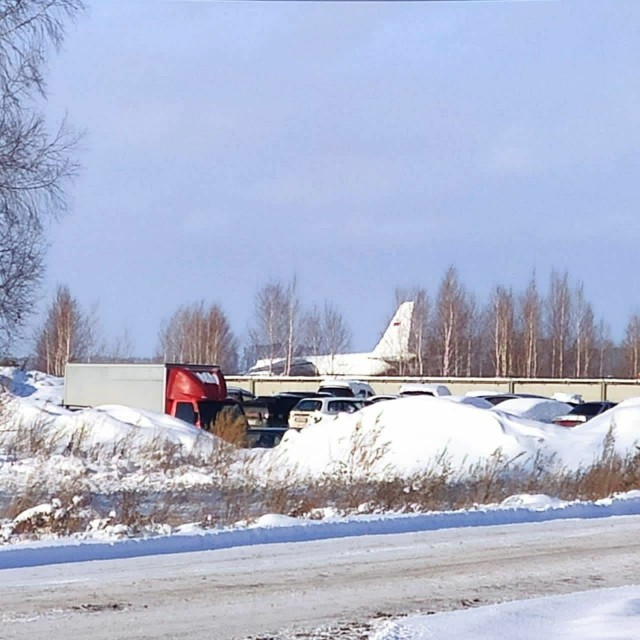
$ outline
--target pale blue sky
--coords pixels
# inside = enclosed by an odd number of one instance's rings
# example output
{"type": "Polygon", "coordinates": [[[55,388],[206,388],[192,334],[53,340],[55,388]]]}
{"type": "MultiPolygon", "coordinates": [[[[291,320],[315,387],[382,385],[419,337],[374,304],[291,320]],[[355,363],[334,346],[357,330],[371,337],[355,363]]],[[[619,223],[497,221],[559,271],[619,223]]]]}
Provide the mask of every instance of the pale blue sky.
{"type": "Polygon", "coordinates": [[[241,338],[251,321],[254,292],[270,278],[285,280],[296,273],[303,303],[332,299],[353,329],[355,349],[372,348],[390,313],[395,285],[422,285],[433,295],[448,264],[455,264],[465,285],[483,299],[497,282],[523,289],[534,267],[544,289],[551,268],[568,269],[573,280],[584,280],[587,296],[619,335],[630,313],[640,308],[635,275],[640,269],[640,152],[640,3],[634,0],[536,2],[384,3],[221,3],[106,0],[92,3],[89,12],[70,30],[62,53],[52,60],[49,84],[51,114],[56,118],[66,110],[73,125],[86,131],[79,157],[83,169],[71,191],[71,212],[53,231],[42,308],[58,282],[66,283],[85,306],[98,301],[102,323],[109,338],[129,328],[140,356],[153,354],[159,324],[181,304],[201,299],[220,302],[241,338]]]}

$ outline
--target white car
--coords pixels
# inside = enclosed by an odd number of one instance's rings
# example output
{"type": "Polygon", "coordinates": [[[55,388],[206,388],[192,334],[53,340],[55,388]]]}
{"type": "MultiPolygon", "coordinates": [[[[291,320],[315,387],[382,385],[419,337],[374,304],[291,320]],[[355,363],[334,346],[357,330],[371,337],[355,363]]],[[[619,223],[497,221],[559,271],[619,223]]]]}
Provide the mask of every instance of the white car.
{"type": "Polygon", "coordinates": [[[299,401],[290,412],[288,422],[289,428],[298,430],[320,421],[323,417],[330,416],[335,416],[341,413],[353,413],[361,409],[365,404],[364,400],[353,398],[325,397],[327,398],[305,398],[299,401]]]}
{"type": "Polygon", "coordinates": [[[366,398],[375,395],[375,391],[368,383],[357,380],[337,378],[338,379],[326,379],[322,381],[317,391],[329,393],[334,396],[342,397],[366,398]]]}
{"type": "Polygon", "coordinates": [[[408,383],[400,386],[399,395],[402,397],[418,395],[423,395],[436,397],[447,396],[451,395],[451,393],[447,386],[442,384],[428,383],[408,383]]]}
{"type": "Polygon", "coordinates": [[[379,402],[387,401],[400,398],[400,396],[396,394],[381,394],[379,395],[375,395],[367,398],[366,403],[368,405],[375,404],[379,402]]]}

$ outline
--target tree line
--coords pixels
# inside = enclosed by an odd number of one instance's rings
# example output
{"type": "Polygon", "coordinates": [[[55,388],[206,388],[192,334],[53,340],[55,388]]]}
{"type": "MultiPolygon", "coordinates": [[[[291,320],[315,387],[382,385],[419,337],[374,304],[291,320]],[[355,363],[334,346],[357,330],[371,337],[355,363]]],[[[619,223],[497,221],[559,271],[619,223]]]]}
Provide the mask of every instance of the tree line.
{"type": "MultiPolygon", "coordinates": [[[[401,302],[414,300],[414,311],[409,342],[413,360],[399,363],[390,373],[400,375],[462,377],[544,377],[559,378],[614,377],[635,378],[640,372],[640,314],[636,312],[628,320],[623,339],[616,344],[604,319],[597,317],[581,282],[572,281],[567,271],[552,271],[544,294],[534,274],[523,290],[496,284],[482,303],[462,282],[455,266],[450,266],[445,272],[433,296],[424,287],[396,288],[389,318],[401,302]]],[[[241,341],[220,304],[201,300],[181,306],[160,324],[153,361],[218,364],[229,373],[242,372],[259,360],[282,363],[276,372],[295,373],[295,360],[301,356],[343,353],[350,348],[352,332],[339,309],[330,301],[304,308],[299,296],[295,277],[289,282],[270,281],[256,291],[250,328],[241,341]]],[[[127,332],[108,346],[100,337],[97,309],[84,310],[65,285],[59,286],[35,339],[34,367],[55,375],[63,375],[66,361],[134,361],[134,346],[127,332]]]]}
{"type": "Polygon", "coordinates": [[[417,354],[416,360],[407,364],[401,373],[432,376],[525,377],[575,378],[611,376],[636,377],[638,373],[638,358],[633,356],[640,347],[640,332],[633,328],[640,323],[640,316],[634,314],[628,322],[624,339],[619,345],[612,340],[610,328],[604,319],[596,317],[592,303],[587,300],[582,282],[572,282],[567,271],[551,271],[546,294],[542,294],[535,273],[522,291],[498,283],[493,287],[487,299],[482,302],[463,285],[455,266],[447,269],[433,298],[422,288],[396,291],[398,300],[412,299],[416,301],[411,338],[412,352],[417,354]]]}
{"type": "MultiPolygon", "coordinates": [[[[173,314],[160,323],[155,353],[143,360],[155,362],[186,362],[196,364],[219,364],[227,373],[236,373],[250,366],[258,359],[283,360],[282,371],[290,374],[293,361],[303,353],[316,355],[341,352],[349,348],[351,335],[341,313],[330,302],[302,311],[294,279],[290,284],[271,282],[257,290],[255,297],[255,317],[247,336],[242,358],[240,354],[240,340],[232,329],[227,315],[219,304],[199,301],[179,306],[173,314]]],[[[32,366],[51,375],[63,376],[66,362],[131,362],[141,360],[135,353],[135,347],[127,330],[109,344],[102,336],[97,308],[85,309],[66,285],[59,285],[46,313],[42,326],[36,330],[32,366]]]]}

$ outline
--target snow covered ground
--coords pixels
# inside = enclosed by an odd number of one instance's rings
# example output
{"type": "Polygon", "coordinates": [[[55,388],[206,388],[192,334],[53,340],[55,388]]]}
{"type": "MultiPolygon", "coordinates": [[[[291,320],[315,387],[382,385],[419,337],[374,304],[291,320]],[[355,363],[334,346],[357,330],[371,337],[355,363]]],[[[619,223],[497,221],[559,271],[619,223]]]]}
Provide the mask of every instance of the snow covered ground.
{"type": "Polygon", "coordinates": [[[372,640],[474,640],[481,638],[496,640],[599,640],[637,640],[640,636],[640,586],[630,586],[616,589],[607,589],[519,601],[459,611],[439,613],[429,616],[413,616],[390,622],[372,637],[372,640]]]}
{"type": "MultiPolygon", "coordinates": [[[[640,553],[639,516],[617,517],[433,530],[420,532],[274,544],[260,544],[198,552],[17,568],[0,571],[0,635],[7,640],[24,640],[50,636],[78,640],[141,640],[148,637],[157,640],[199,640],[212,637],[220,640],[269,638],[275,640],[364,640],[385,629],[397,637],[413,638],[421,629],[408,631],[388,624],[413,625],[413,616],[498,604],[509,601],[597,589],[629,586],[637,576],[636,557],[640,553]]],[[[449,638],[439,633],[417,637],[449,638]]],[[[494,638],[491,632],[475,638],[494,638]]],[[[570,601],[564,613],[572,614],[570,601]]]]}
{"type": "MultiPolygon", "coordinates": [[[[211,435],[170,417],[114,405],[72,413],[61,407],[62,381],[36,372],[24,372],[0,368],[0,383],[8,389],[0,422],[0,497],[20,494],[38,479],[54,487],[73,474],[87,478],[92,490],[108,492],[135,485],[159,491],[172,487],[206,487],[212,484],[219,470],[187,463],[224,453],[238,472],[294,474],[313,478],[346,471],[355,477],[364,470],[369,477],[406,476],[432,469],[444,456],[462,477],[470,467],[500,451],[508,459],[519,460],[524,467],[538,456],[570,469],[587,466],[599,457],[607,434],[613,429],[616,451],[623,455],[636,453],[640,439],[640,399],[630,399],[579,427],[568,429],[548,423],[554,416],[567,412],[567,404],[551,400],[510,400],[495,408],[458,398],[411,397],[379,403],[356,414],[329,418],[300,432],[288,433],[279,447],[264,451],[236,450],[211,435]],[[35,424],[48,442],[50,455],[17,455],[16,440],[35,424]],[[165,450],[188,461],[171,470],[146,467],[140,456],[151,448],[165,450]],[[99,452],[88,462],[69,454],[75,449],[99,452]]],[[[302,520],[269,513],[224,529],[206,530],[194,524],[156,530],[143,537],[129,538],[118,524],[96,523],[94,530],[61,539],[55,535],[43,535],[32,541],[4,538],[11,543],[0,546],[0,569],[238,547],[242,546],[545,521],[570,518],[588,519],[640,514],[640,490],[594,502],[563,502],[550,495],[513,495],[501,503],[457,511],[407,515],[385,514],[338,517],[327,512],[323,521],[302,520]]],[[[375,640],[469,639],[478,637],[527,639],[540,638],[640,638],[640,587],[625,588],[522,601],[449,613],[394,619],[376,631],[375,640]]],[[[53,490],[49,502],[30,506],[3,527],[11,527],[37,517],[55,517],[65,509],[53,490]]]]}

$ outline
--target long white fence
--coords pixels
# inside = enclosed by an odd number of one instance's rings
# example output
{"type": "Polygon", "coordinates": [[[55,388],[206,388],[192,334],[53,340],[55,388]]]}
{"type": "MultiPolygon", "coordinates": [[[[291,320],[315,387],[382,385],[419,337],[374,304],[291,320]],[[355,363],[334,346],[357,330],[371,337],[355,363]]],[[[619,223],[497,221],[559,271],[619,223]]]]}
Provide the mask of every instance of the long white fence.
{"type": "MultiPolygon", "coordinates": [[[[585,401],[594,400],[606,400],[618,402],[631,397],[640,396],[640,380],[607,378],[603,379],[503,378],[458,378],[376,377],[361,377],[357,379],[368,382],[378,394],[386,394],[397,393],[402,384],[414,382],[437,383],[447,385],[452,394],[463,395],[469,391],[494,391],[514,393],[531,393],[550,397],[557,392],[561,393],[580,394],[585,401]]],[[[226,378],[229,385],[242,387],[258,395],[269,395],[284,391],[316,391],[323,377],[252,377],[230,376],[226,378]]]]}

